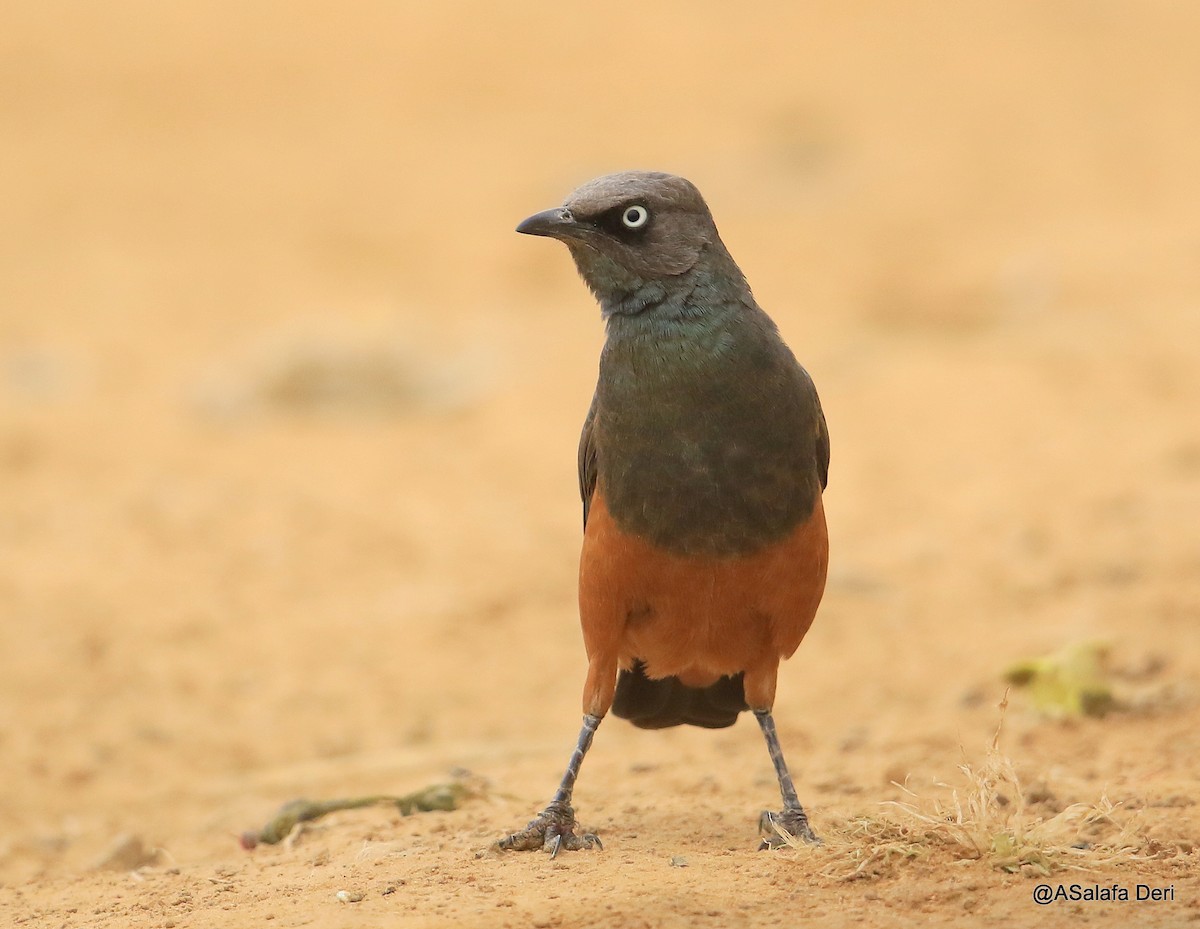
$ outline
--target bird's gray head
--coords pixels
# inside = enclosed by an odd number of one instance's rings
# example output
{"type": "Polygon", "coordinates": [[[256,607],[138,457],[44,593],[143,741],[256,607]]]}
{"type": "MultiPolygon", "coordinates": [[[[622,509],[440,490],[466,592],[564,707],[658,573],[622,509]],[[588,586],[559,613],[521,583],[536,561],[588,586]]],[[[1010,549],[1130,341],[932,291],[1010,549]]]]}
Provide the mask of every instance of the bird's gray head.
{"type": "Polygon", "coordinates": [[[728,266],[720,269],[742,279],[720,239],[706,203],[695,185],[681,177],[659,172],[631,171],[607,175],[588,182],[570,194],[562,206],[530,216],[516,228],[521,233],[557,238],[567,244],[583,279],[599,300],[606,313],[637,312],[661,299],[671,281],[711,261],[728,266]]]}

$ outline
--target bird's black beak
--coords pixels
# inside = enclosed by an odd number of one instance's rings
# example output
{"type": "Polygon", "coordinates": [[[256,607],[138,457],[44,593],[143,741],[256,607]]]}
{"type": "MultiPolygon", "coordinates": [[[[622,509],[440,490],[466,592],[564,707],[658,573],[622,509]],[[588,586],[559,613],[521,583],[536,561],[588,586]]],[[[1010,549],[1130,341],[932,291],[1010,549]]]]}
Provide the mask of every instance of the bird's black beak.
{"type": "Polygon", "coordinates": [[[543,236],[561,239],[576,237],[580,226],[575,220],[570,210],[564,207],[559,207],[537,213],[523,220],[516,228],[516,232],[524,234],[543,236]]]}

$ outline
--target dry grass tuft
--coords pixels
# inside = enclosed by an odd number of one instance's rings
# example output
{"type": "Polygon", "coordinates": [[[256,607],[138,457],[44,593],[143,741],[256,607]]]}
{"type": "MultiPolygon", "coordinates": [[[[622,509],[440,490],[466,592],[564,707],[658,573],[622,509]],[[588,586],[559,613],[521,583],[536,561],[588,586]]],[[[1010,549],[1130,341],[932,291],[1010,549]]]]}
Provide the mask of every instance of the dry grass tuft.
{"type": "Polygon", "coordinates": [[[1000,704],[1001,720],[983,763],[959,765],[959,784],[937,783],[937,796],[921,796],[906,785],[899,785],[909,799],[886,802],[884,816],[852,818],[826,838],[826,844],[817,849],[792,839],[787,844],[831,857],[821,874],[844,880],[872,879],[891,875],[899,865],[937,853],[950,855],[956,862],[982,861],[999,870],[1046,876],[1061,870],[1089,871],[1148,857],[1139,817],[1120,808],[1103,795],[1093,803],[1074,803],[1058,809],[1053,794],[1045,788],[1028,789],[1021,781],[1012,762],[998,747],[1008,697],[1000,704]]]}
{"type": "MultiPolygon", "coordinates": [[[[847,881],[860,880],[872,880],[888,876],[903,865],[930,856],[931,848],[911,826],[881,818],[863,816],[846,821],[842,828],[837,828],[826,836],[824,845],[816,850],[830,859],[818,872],[824,877],[847,881]]],[[[794,848],[800,843],[793,839],[787,842],[794,848]]],[[[802,846],[812,851],[811,846],[802,846]]]]}

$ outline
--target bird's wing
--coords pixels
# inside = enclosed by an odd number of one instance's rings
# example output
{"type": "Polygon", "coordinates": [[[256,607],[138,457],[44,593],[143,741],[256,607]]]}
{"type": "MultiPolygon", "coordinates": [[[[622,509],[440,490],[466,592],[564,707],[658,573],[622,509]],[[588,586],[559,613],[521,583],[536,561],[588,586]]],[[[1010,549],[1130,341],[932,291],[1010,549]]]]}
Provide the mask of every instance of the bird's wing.
{"type": "Polygon", "coordinates": [[[816,425],[816,433],[814,453],[816,467],[822,490],[827,489],[830,457],[830,438],[820,399],[813,381],[807,370],[797,363],[797,367],[801,375],[802,384],[807,393],[811,405],[811,409],[815,411],[816,425]]]}
{"type": "Polygon", "coordinates": [[[816,448],[816,461],[821,482],[822,491],[827,488],[830,457],[830,438],[824,414],[818,403],[818,422],[816,448]]]}
{"type": "Polygon", "coordinates": [[[597,480],[597,457],[592,435],[596,409],[596,401],[594,397],[583,425],[578,452],[578,473],[579,487],[583,510],[583,523],[586,528],[589,511],[597,480]]]}

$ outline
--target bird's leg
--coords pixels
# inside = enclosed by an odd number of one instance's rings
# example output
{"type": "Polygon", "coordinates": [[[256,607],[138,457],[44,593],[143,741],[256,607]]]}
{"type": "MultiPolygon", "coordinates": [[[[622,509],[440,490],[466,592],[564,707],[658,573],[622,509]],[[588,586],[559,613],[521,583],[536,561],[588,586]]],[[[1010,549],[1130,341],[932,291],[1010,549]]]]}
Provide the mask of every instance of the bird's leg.
{"type": "Polygon", "coordinates": [[[772,715],[769,710],[755,710],[755,715],[766,740],[768,751],[776,772],[783,802],[783,809],[780,813],[764,812],[760,818],[759,829],[762,836],[761,850],[780,846],[786,844],[778,829],[793,837],[812,844],[822,843],[810,827],[807,816],[800,803],[790,774],[783,756],[772,715]]]}
{"type": "Polygon", "coordinates": [[[577,743],[555,796],[547,807],[523,829],[498,841],[496,846],[502,850],[528,850],[543,849],[555,857],[560,850],[577,850],[603,847],[599,837],[591,833],[577,834],[577,825],[571,803],[573,790],[583,759],[590,747],[601,717],[585,714],[577,743]]]}

